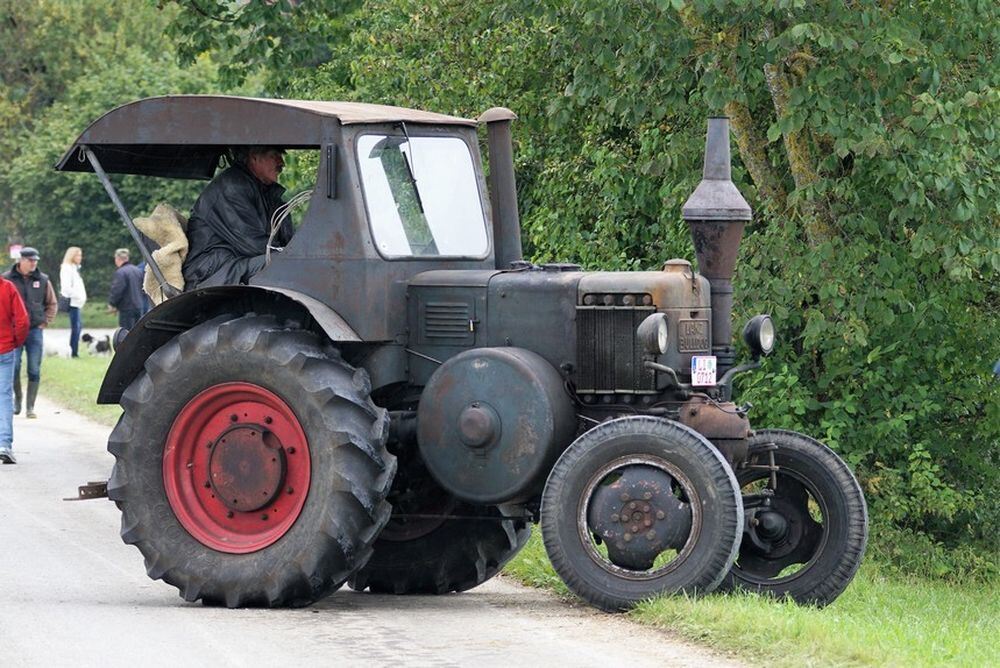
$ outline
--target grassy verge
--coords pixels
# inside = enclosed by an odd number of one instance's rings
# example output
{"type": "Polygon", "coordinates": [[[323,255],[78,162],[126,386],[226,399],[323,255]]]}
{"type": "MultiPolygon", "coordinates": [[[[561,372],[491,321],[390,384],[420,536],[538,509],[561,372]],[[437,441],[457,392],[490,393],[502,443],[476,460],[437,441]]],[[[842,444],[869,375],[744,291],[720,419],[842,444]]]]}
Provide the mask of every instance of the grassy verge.
{"type": "MultiPolygon", "coordinates": [[[[89,328],[117,328],[118,324],[116,312],[108,312],[106,302],[100,301],[89,301],[85,304],[81,316],[84,332],[89,328]]],[[[58,313],[51,327],[69,329],[70,326],[68,314],[62,313],[58,313]]]]}
{"type": "Polygon", "coordinates": [[[81,349],[80,358],[45,357],[42,364],[40,392],[46,397],[72,410],[106,425],[113,426],[117,420],[121,410],[119,406],[97,405],[96,398],[106,370],[112,358],[108,356],[91,356],[85,349],[81,349]]]}
{"type": "MultiPolygon", "coordinates": [[[[997,582],[962,584],[887,575],[869,559],[840,599],[822,610],[748,594],[718,594],[696,599],[681,597],[662,598],[641,605],[628,615],[637,622],[664,628],[697,643],[731,653],[752,664],[782,666],[1000,666],[1000,587],[997,582]]],[[[549,564],[537,530],[526,548],[505,568],[505,572],[526,584],[549,589],[565,597],[570,595],[549,564]]]]}
{"type": "MultiPolygon", "coordinates": [[[[628,615],[637,622],[664,628],[693,641],[733,654],[750,663],[784,666],[1000,666],[1000,585],[997,578],[973,581],[908,578],[879,567],[875,559],[868,559],[847,591],[834,603],[821,611],[747,594],[714,595],[698,599],[677,597],[647,602],[628,615]]],[[[110,358],[83,354],[79,359],[45,358],[41,393],[65,406],[111,427],[121,413],[118,406],[96,406],[96,395],[110,358]]],[[[537,530],[526,548],[505,568],[505,572],[528,585],[547,589],[565,597],[572,596],[550,566],[537,530]]]]}

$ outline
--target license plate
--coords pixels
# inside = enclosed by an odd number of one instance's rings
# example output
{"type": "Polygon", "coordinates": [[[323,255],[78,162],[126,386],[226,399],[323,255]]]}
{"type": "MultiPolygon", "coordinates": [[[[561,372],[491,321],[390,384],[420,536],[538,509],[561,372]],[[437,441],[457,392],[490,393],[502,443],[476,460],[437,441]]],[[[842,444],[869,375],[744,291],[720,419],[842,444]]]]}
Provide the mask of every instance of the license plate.
{"type": "Polygon", "coordinates": [[[714,386],[716,382],[717,360],[716,356],[692,356],[691,361],[691,374],[693,386],[714,386]]]}

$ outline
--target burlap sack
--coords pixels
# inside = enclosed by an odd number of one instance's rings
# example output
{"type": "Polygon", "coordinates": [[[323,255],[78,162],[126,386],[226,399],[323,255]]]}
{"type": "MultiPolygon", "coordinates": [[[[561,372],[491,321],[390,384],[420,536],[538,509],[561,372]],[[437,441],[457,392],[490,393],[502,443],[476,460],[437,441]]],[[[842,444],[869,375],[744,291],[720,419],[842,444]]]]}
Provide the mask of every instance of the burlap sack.
{"type": "MultiPolygon", "coordinates": [[[[186,235],[187,219],[171,206],[160,202],[149,216],[136,218],[134,222],[140,231],[161,247],[152,252],[152,257],[160,268],[167,282],[181,291],[185,287],[182,272],[182,266],[188,252],[189,244],[186,235]]],[[[152,272],[151,267],[146,266],[143,289],[155,305],[161,303],[165,297],[152,272]]]]}

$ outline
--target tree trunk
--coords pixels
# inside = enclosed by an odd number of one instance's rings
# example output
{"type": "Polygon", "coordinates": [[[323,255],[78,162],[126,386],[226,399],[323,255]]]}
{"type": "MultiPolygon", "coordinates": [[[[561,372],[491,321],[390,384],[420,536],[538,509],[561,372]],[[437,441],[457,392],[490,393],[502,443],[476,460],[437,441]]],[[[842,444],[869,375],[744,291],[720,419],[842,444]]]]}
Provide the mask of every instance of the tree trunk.
{"type": "MultiPolygon", "coordinates": [[[[730,119],[741,160],[757,188],[759,197],[765,208],[781,211],[785,208],[787,195],[781,183],[780,177],[771,166],[765,152],[766,138],[756,131],[751,114],[746,105],[735,100],[731,100],[724,105],[724,112],[730,119]]],[[[691,4],[687,4],[678,12],[682,23],[687,30],[691,39],[703,50],[708,51],[714,48],[713,35],[691,4]]],[[[737,81],[733,73],[731,64],[727,66],[716,53],[711,66],[728,79],[733,88],[737,88],[737,81]]],[[[729,53],[735,53],[736,44],[728,43],[729,53]]],[[[726,37],[731,41],[738,39],[735,33],[726,37]]]]}
{"type": "MultiPolygon", "coordinates": [[[[814,161],[808,137],[804,129],[783,132],[783,140],[791,174],[797,190],[801,190],[815,183],[820,178],[814,167],[814,161]]],[[[827,207],[813,201],[801,200],[800,212],[802,216],[804,232],[809,245],[814,246],[834,236],[834,229],[827,207]]],[[[789,76],[782,65],[767,62],[764,66],[765,81],[775,110],[775,118],[779,120],[787,116],[790,84],[789,76]]]]}

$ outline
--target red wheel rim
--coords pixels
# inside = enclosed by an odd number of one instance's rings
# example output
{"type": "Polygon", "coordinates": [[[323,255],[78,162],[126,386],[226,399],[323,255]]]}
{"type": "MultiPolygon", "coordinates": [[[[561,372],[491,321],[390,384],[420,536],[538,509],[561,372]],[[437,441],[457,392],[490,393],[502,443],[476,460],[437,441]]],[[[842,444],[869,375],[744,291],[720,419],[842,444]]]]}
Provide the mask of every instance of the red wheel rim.
{"type": "Polygon", "coordinates": [[[269,390],[249,383],[234,382],[220,384],[204,390],[189,401],[176,417],[168,435],[163,457],[163,480],[169,504],[183,527],[202,544],[222,552],[241,554],[257,551],[275,543],[294,525],[306,501],[311,477],[310,453],[304,431],[295,415],[285,402],[269,390]]]}

